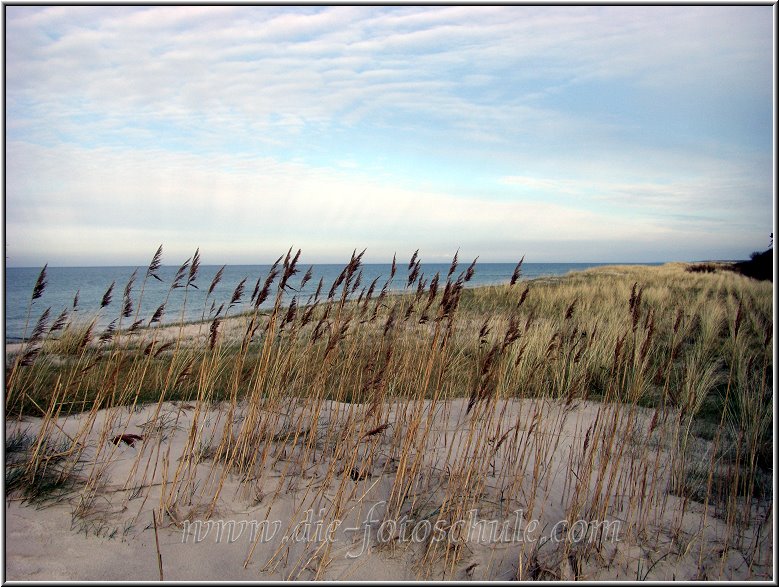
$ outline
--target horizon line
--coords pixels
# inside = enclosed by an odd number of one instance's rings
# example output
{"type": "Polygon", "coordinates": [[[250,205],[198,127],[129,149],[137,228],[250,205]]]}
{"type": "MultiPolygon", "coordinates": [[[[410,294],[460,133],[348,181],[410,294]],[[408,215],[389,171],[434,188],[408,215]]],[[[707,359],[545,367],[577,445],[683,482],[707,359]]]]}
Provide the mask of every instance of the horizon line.
{"type": "MultiPolygon", "coordinates": [[[[738,259],[685,259],[641,261],[532,261],[524,260],[522,265],[575,265],[586,264],[609,265],[650,265],[676,263],[734,262],[746,261],[748,258],[738,259]]],[[[3,269],[41,269],[44,265],[48,268],[67,269],[98,268],[142,268],[149,264],[125,264],[109,265],[101,264],[69,265],[57,265],[46,263],[42,265],[15,265],[4,264],[3,269]]],[[[235,267],[272,266],[273,262],[245,263],[201,263],[199,267],[235,267]]],[[[297,267],[312,266],[345,266],[349,261],[342,262],[318,262],[298,263],[297,267]]],[[[480,265],[516,265],[519,261],[484,261],[476,260],[476,268],[480,265]]],[[[361,266],[378,265],[391,265],[393,261],[380,261],[362,262],[361,266]]],[[[450,265],[452,261],[437,261],[427,262],[420,260],[422,266],[429,265],[450,265]]],[[[160,267],[180,268],[181,264],[162,263],[160,267]]],[[[469,265],[473,260],[458,260],[458,265],[469,265]]],[[[396,259],[396,265],[400,267],[408,264],[396,259]]]]}

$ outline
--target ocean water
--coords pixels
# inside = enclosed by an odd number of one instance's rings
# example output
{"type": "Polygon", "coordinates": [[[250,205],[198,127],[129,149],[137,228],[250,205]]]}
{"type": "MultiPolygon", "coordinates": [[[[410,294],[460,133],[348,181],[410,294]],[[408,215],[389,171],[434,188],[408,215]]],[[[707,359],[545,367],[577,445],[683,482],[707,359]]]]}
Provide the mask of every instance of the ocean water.
{"type": "MultiPolygon", "coordinates": [[[[65,308],[74,316],[84,320],[98,317],[98,328],[103,328],[120,316],[125,287],[135,267],[47,267],[46,287],[42,296],[30,306],[31,295],[41,268],[5,268],[5,341],[10,342],[22,340],[32,329],[43,312],[50,307],[50,325],[65,308]],[[111,303],[101,310],[101,300],[113,281],[114,285],[111,303]],[[73,303],[77,293],[79,302],[73,314],[73,303]]],[[[222,303],[227,307],[238,284],[245,278],[244,292],[240,302],[229,309],[228,316],[251,308],[249,301],[259,277],[261,288],[270,269],[271,265],[235,265],[226,267],[221,281],[208,298],[207,291],[220,266],[210,265],[200,267],[194,288],[169,290],[178,266],[162,266],[158,272],[161,282],[149,277],[140,298],[146,267],[140,267],[131,292],[134,316],[122,320],[122,326],[129,326],[137,317],[147,323],[155,311],[167,298],[162,323],[177,323],[183,316],[186,321],[208,318],[222,303]]],[[[325,297],[344,266],[340,264],[314,264],[311,279],[302,290],[285,294],[285,304],[295,296],[300,306],[315,292],[321,277],[323,283],[321,298],[325,297]]],[[[521,280],[560,275],[610,263],[523,263],[521,280]]],[[[515,267],[515,263],[477,263],[474,276],[467,286],[471,287],[509,282],[515,267]]],[[[390,274],[391,264],[364,264],[362,268],[362,284],[355,294],[378,278],[374,295],[378,294],[390,274]]],[[[423,263],[420,270],[427,282],[439,271],[443,288],[450,264],[423,263]]],[[[390,285],[390,291],[402,291],[407,284],[408,264],[399,262],[396,274],[390,285]]],[[[297,289],[309,265],[299,265],[299,273],[290,280],[290,285],[297,289]]],[[[276,288],[272,287],[268,299],[261,307],[270,307],[274,303],[276,288]]],[[[469,261],[460,263],[454,277],[467,268],[469,261]]]]}

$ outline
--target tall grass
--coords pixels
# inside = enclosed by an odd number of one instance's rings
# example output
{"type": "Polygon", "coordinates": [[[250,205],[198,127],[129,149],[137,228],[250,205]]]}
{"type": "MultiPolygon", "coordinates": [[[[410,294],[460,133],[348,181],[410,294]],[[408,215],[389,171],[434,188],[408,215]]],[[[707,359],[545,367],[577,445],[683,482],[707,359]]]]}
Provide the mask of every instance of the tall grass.
{"type": "MultiPolygon", "coordinates": [[[[175,327],[160,324],[170,297],[198,286],[199,250],[179,267],[163,304],[152,311],[141,307],[146,281],[160,278],[161,246],[146,271],[137,300],[132,297],[137,273],[128,277],[117,317],[103,332],[97,332],[98,317],[109,311],[114,283],[90,318],[76,321],[67,308],[52,323],[50,309],[41,314],[25,347],[7,358],[6,407],[16,448],[5,469],[13,487],[40,487],[39,472],[55,461],[58,475],[77,496],[74,517],[86,517],[122,444],[111,440],[129,432],[131,415],[147,407],[148,419],[123,486],[125,509],[138,497],[137,520],[155,485],[154,524],[179,524],[195,515],[213,516],[227,500],[244,499],[270,508],[287,491],[297,495],[290,526],[314,503],[327,522],[363,512],[376,483],[386,488],[385,521],[408,515],[452,531],[475,508],[503,517],[519,505],[528,517],[543,515],[559,470],[564,471],[563,489],[554,507],[568,521],[627,520],[630,541],[684,559],[697,537],[699,572],[735,547],[760,566],[759,527],[772,508],[772,287],[730,272],[689,272],[684,265],[604,267],[553,279],[521,280],[521,260],[509,284],[470,289],[476,261],[463,268],[456,256],[447,275],[424,275],[416,252],[402,277],[395,262],[385,282],[362,283],[362,253],[355,252],[331,287],[321,283],[315,295],[283,304],[285,294],[310,280],[310,270],[300,277],[300,250],[282,255],[267,274],[238,282],[229,300],[207,302],[223,273],[219,272],[209,286],[201,324],[187,330],[182,315],[175,327]],[[726,527],[718,553],[706,549],[714,517],[726,527]],[[254,281],[248,313],[231,312],[254,281]],[[181,454],[170,453],[177,430],[186,437],[181,454]],[[686,514],[701,510],[698,532],[690,530],[686,514]],[[23,431],[30,415],[41,422],[34,433],[23,431]],[[402,293],[388,294],[394,280],[406,287],[402,293]],[[576,418],[577,410],[591,410],[591,419],[576,418]],[[52,438],[63,444],[52,454],[52,438]]],[[[585,577],[604,565],[604,543],[566,541],[546,551],[522,543],[513,552],[515,578],[585,577]]],[[[331,542],[299,551],[284,543],[264,561],[264,570],[286,569],[287,577],[324,577],[335,556],[331,542]]],[[[467,543],[429,540],[418,553],[417,576],[455,578],[468,555],[467,543]]],[[[45,287],[45,267],[30,301],[39,300],[45,287]]],[[[641,579],[660,567],[636,569],[641,579]]]]}

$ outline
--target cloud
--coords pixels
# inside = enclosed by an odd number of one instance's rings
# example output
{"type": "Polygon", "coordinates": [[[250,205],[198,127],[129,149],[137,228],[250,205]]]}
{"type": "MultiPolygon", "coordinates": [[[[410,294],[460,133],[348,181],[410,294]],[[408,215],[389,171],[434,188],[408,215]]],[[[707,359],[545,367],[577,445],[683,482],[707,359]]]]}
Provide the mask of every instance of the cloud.
{"type": "MultiPolygon", "coordinates": [[[[485,125],[484,111],[500,104],[510,116],[524,110],[520,124],[544,110],[521,100],[529,90],[550,89],[590,77],[628,78],[651,85],[690,83],[704,75],[711,63],[701,57],[714,50],[722,78],[738,68],[756,52],[746,52],[742,35],[702,36],[693,43],[684,33],[708,26],[724,32],[726,10],[681,11],[653,9],[636,12],[635,7],[612,8],[608,13],[583,7],[547,9],[459,7],[440,9],[352,7],[284,11],[262,7],[178,7],[82,9],[35,11],[28,17],[26,7],[9,7],[9,94],[41,106],[37,114],[71,97],[80,109],[121,116],[144,115],[180,111],[197,114],[207,124],[226,116],[261,120],[273,113],[293,113],[306,123],[335,122],[346,113],[358,113],[357,121],[376,117],[393,120],[396,111],[460,121],[462,126],[485,125]],[[482,91],[468,93],[458,74],[480,75],[482,91]],[[30,42],[31,30],[58,29],[56,40],[30,42]],[[740,50],[733,55],[719,48],[723,38],[726,46],[740,50]],[[680,64],[679,54],[689,57],[680,64]]],[[[499,136],[505,128],[492,123],[488,131],[499,136]]],[[[572,117],[557,112],[564,124],[572,117]]],[[[547,109],[544,119],[555,114],[547,109]]]]}
{"type": "Polygon", "coordinates": [[[624,182],[604,180],[593,181],[576,179],[542,178],[531,176],[507,176],[499,180],[505,185],[514,187],[521,193],[544,195],[555,195],[574,198],[586,197],[592,202],[604,202],[616,210],[621,209],[633,210],[636,215],[670,219],[682,216],[707,222],[716,217],[722,225],[731,224],[745,225],[762,221],[761,217],[770,201],[770,181],[763,181],[745,171],[715,169],[713,164],[709,174],[663,182],[624,182]]]}
{"type": "Polygon", "coordinates": [[[9,168],[15,168],[20,160],[35,159],[46,176],[58,178],[55,183],[43,184],[34,177],[13,173],[9,175],[7,240],[12,264],[20,254],[41,257],[50,252],[66,259],[78,249],[114,254],[123,235],[132,234],[133,254],[142,257],[157,242],[171,243],[166,249],[182,255],[198,245],[216,258],[224,254],[245,262],[250,255],[273,256],[281,245],[308,245],[314,255],[328,242],[326,256],[342,258],[354,247],[369,247],[374,258],[387,258],[400,246],[426,247],[450,256],[458,247],[487,247],[510,259],[523,242],[546,242],[561,246],[573,239],[603,242],[632,238],[655,238],[668,232],[659,225],[636,218],[607,223],[608,217],[587,210],[536,201],[492,201],[473,198],[454,198],[445,193],[406,189],[379,182],[350,169],[335,170],[266,159],[211,158],[154,151],[137,152],[129,159],[121,149],[67,150],[12,144],[9,149],[9,168]],[[249,246],[243,255],[231,242],[249,246]]]}
{"type": "Polygon", "coordinates": [[[593,242],[592,255],[633,238],[651,245],[658,237],[681,243],[681,231],[721,230],[731,248],[741,247],[746,228],[767,217],[771,185],[770,127],[760,122],[771,119],[772,33],[769,7],[451,7],[84,6],[7,6],[6,14],[7,231],[18,248],[40,256],[59,250],[70,259],[96,254],[109,226],[146,250],[164,234],[187,250],[207,237],[218,254],[240,255],[241,247],[276,250],[272,243],[305,242],[324,256],[376,242],[378,255],[390,254],[398,242],[418,241],[444,253],[465,241],[498,254],[523,243],[593,242]],[[70,234],[78,234],[83,245],[56,246],[70,234]]]}

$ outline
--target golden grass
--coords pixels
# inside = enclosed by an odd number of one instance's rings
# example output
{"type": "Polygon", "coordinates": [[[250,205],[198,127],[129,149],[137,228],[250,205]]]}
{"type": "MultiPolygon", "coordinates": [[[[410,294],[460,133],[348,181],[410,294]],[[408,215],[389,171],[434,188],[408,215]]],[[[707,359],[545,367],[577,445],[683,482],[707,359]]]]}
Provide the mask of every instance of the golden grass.
{"type": "MultiPolygon", "coordinates": [[[[156,406],[125,487],[145,488],[161,468],[162,493],[155,507],[155,523],[181,523],[181,510],[198,503],[208,517],[216,511],[228,477],[241,479],[242,495],[261,496],[270,505],[308,470],[317,470],[318,485],[301,486],[300,506],[328,498],[327,520],[339,520],[359,503],[358,488],[363,480],[378,479],[390,484],[386,519],[414,513],[450,529],[472,509],[493,503],[503,515],[518,503],[530,514],[550,482],[546,465],[565,453],[569,461],[562,506],[567,519],[603,520],[615,515],[630,522],[630,539],[658,548],[660,520],[669,508],[676,510],[675,554],[690,556],[692,542],[681,548],[684,515],[693,502],[703,505],[702,524],[715,515],[729,528],[719,556],[724,561],[730,548],[755,557],[748,530],[772,507],[772,286],[729,272],[688,272],[685,265],[600,267],[562,277],[467,289],[475,265],[458,272],[456,258],[448,276],[422,276],[416,253],[409,264],[405,294],[388,295],[388,284],[361,284],[361,254],[354,256],[325,296],[321,283],[316,298],[282,307],[282,293],[299,272],[291,249],[253,289],[251,313],[231,317],[230,310],[247,293],[242,280],[216,317],[199,327],[197,336],[185,336],[183,322],[173,329],[159,325],[165,303],[146,319],[141,318],[145,280],[158,277],[161,247],[146,272],[136,304],[132,297],[135,273],[125,286],[120,315],[107,332],[95,332],[93,324],[77,325],[41,316],[27,344],[10,360],[6,388],[8,422],[33,415],[43,420],[37,438],[28,445],[23,469],[16,455],[13,479],[31,482],[52,457],[50,437],[66,442],[56,454],[58,479],[79,470],[80,504],[91,504],[116,444],[107,441],[125,433],[120,415],[149,402],[156,406]],[[165,434],[179,426],[179,414],[167,420],[163,408],[169,400],[189,401],[192,409],[183,459],[172,459],[165,434]],[[596,400],[597,418],[567,442],[559,435],[573,406],[596,400]],[[510,421],[506,405],[518,400],[533,401],[531,422],[510,421]],[[80,414],[82,424],[75,435],[64,435],[59,421],[80,414]],[[85,453],[86,440],[100,421],[97,454],[85,453]],[[440,427],[453,430],[456,443],[438,447],[440,427]],[[259,307],[276,284],[274,309],[261,313],[259,307]],[[456,397],[468,402],[464,415],[451,408],[456,397]],[[207,479],[195,479],[205,463],[207,479]]],[[[419,554],[418,575],[452,577],[465,556],[465,546],[430,541],[419,554]]],[[[554,554],[575,578],[604,557],[600,548],[564,542],[554,554]]],[[[523,543],[517,553],[516,578],[545,576],[539,553],[523,543]]],[[[199,251],[179,269],[167,295],[185,295],[198,277],[199,251]]],[[[304,554],[292,569],[315,566],[314,577],[321,578],[332,560],[331,543],[304,554]]],[[[31,297],[31,308],[45,287],[45,267],[31,297]]],[[[265,563],[272,570],[285,558],[281,549],[265,563]]],[[[703,568],[705,544],[701,540],[698,555],[703,568]]],[[[111,284],[101,309],[110,304],[111,284]]]]}

